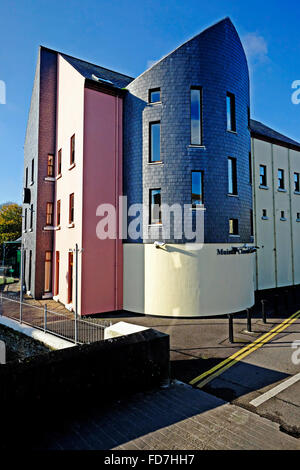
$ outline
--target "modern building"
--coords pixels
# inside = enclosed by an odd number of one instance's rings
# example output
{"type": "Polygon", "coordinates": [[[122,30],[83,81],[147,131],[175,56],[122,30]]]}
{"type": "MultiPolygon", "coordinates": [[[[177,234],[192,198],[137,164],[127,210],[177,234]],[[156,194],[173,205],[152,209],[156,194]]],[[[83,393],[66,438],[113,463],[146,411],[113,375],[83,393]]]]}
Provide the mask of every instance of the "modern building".
{"type": "Polygon", "coordinates": [[[123,309],[144,314],[181,317],[206,316],[238,312],[253,305],[255,291],[300,284],[299,246],[300,232],[300,144],[250,119],[249,76],[246,57],[238,35],[230,19],[226,18],[188,41],[163,58],[135,79],[40,46],[25,143],[23,227],[25,289],[35,298],[53,298],[81,314],[86,315],[123,309]]]}

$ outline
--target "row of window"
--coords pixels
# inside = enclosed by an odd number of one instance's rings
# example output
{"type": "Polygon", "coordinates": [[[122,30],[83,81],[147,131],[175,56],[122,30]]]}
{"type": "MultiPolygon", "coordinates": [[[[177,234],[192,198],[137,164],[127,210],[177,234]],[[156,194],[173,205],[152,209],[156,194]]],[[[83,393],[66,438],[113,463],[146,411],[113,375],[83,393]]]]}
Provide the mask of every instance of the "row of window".
{"type": "MultiPolygon", "coordinates": [[[[268,219],[267,209],[262,209],[262,219],[268,219]]],[[[283,210],[281,211],[280,212],[280,216],[281,220],[287,220],[286,218],[285,211],[283,210]]],[[[296,215],[296,219],[297,221],[300,220],[300,212],[297,212],[296,215]]]]}
{"type": "MultiPolygon", "coordinates": [[[[55,176],[55,172],[54,155],[50,154],[48,156],[47,172],[47,176],[49,177],[53,177],[55,176]]],[[[75,133],[70,139],[70,166],[74,165],[75,163],[75,133]]],[[[62,150],[61,148],[58,152],[57,157],[57,176],[60,176],[62,171],[62,150]]]]}
{"type": "MultiPolygon", "coordinates": [[[[190,91],[190,104],[191,136],[190,141],[191,145],[200,146],[202,145],[202,87],[192,87],[190,91]]],[[[161,125],[160,121],[149,122],[149,163],[161,162],[160,138],[161,130],[161,125]]],[[[235,95],[228,92],[226,96],[227,131],[236,132],[236,122],[235,99],[235,95]]],[[[161,101],[160,93],[160,88],[149,90],[149,103],[156,103],[161,101]]],[[[248,120],[250,115],[248,110],[248,120]]]]}
{"type": "MultiPolygon", "coordinates": [[[[52,202],[48,202],[46,205],[46,226],[54,226],[54,206],[52,202]]],[[[74,193],[73,193],[69,195],[69,225],[74,223],[74,193]]],[[[61,200],[58,200],[56,204],[56,226],[59,227],[61,222],[61,200]]]]}
{"type": "MultiPolygon", "coordinates": [[[[34,182],[34,159],[32,159],[31,164],[31,177],[30,184],[32,185],[34,182]]],[[[29,187],[28,186],[28,166],[25,171],[25,188],[29,187]]]]}
{"type": "MultiPolygon", "coordinates": [[[[266,165],[260,165],[260,186],[266,188],[268,187],[267,174],[267,169],[266,165]]],[[[278,169],[277,177],[278,189],[281,190],[285,190],[286,186],[285,181],[285,171],[282,169],[278,169]]],[[[300,175],[298,172],[294,172],[294,176],[293,180],[294,186],[294,191],[298,193],[299,191],[300,193],[300,175]]]]}

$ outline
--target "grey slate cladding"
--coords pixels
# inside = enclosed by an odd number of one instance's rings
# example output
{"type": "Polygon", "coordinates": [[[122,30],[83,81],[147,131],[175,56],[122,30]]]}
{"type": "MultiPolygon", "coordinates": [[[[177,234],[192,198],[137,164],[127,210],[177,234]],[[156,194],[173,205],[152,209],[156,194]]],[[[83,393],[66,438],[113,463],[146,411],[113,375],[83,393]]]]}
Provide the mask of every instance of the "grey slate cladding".
{"type": "MultiPolygon", "coordinates": [[[[128,198],[128,205],[143,202],[149,205],[149,189],[154,188],[161,188],[162,203],[171,205],[175,203],[182,205],[191,203],[191,171],[200,170],[204,171],[205,243],[230,243],[237,242],[228,235],[228,218],[239,218],[240,235],[239,242],[250,242],[250,211],[252,207],[252,193],[249,181],[249,167],[250,133],[248,128],[249,78],[246,58],[238,35],[230,20],[226,18],[181,46],[130,83],[127,87],[129,93],[125,96],[124,117],[124,191],[128,198]],[[190,90],[191,86],[200,86],[203,90],[203,147],[190,147],[190,90]],[[149,165],[149,122],[161,120],[161,154],[162,164],[149,165]],[[228,197],[227,160],[229,156],[237,158],[238,197],[228,197]],[[237,133],[226,131],[226,95],[228,91],[235,95],[237,133]],[[161,104],[148,104],[148,90],[159,87],[161,91],[161,104]]],[[[149,233],[151,238],[143,242],[152,242],[160,236],[158,227],[148,227],[148,214],[144,214],[143,234],[149,233]]],[[[165,241],[172,242],[185,242],[185,239],[177,240],[173,237],[165,241]]]]}
{"type": "Polygon", "coordinates": [[[258,121],[251,119],[250,124],[251,135],[255,137],[259,137],[268,139],[275,142],[281,143],[289,147],[294,148],[300,150],[300,143],[289,138],[283,135],[258,121]]]}

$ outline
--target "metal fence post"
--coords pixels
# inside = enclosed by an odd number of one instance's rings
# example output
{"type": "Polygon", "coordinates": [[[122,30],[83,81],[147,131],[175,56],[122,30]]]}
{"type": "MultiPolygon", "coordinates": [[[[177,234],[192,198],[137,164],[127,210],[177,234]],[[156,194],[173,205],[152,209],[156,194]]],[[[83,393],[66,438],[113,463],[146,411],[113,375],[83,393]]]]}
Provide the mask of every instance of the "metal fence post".
{"type": "Polygon", "coordinates": [[[265,300],[262,299],[261,301],[262,309],[262,319],[264,324],[266,324],[267,323],[266,318],[265,304],[265,300]]]}
{"type": "Polygon", "coordinates": [[[247,310],[246,308],[247,314],[247,330],[248,332],[252,332],[251,317],[251,312],[249,308],[247,310]]]}
{"type": "Polygon", "coordinates": [[[229,341],[230,343],[234,343],[233,330],[233,316],[232,314],[228,314],[229,326],[229,341]]]}
{"type": "Polygon", "coordinates": [[[47,330],[47,306],[45,303],[44,308],[44,332],[48,331],[47,330]]]}
{"type": "Polygon", "coordinates": [[[78,254],[79,250],[78,248],[78,244],[76,244],[75,253],[75,261],[76,265],[75,268],[75,335],[74,333],[75,344],[77,344],[78,340],[78,254]]]}

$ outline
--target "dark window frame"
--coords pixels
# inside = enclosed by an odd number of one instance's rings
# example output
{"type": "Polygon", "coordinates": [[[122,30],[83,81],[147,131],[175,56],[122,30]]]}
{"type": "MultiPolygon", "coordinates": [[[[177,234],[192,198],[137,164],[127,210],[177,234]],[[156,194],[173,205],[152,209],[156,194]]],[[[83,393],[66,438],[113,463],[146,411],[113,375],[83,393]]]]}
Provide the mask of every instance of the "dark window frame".
{"type": "Polygon", "coordinates": [[[232,132],[236,132],[236,103],[235,94],[231,93],[232,92],[227,92],[226,95],[226,123],[227,131],[232,132]],[[228,97],[230,100],[230,128],[228,128],[228,107],[227,102],[228,104],[228,97]]]}
{"type": "Polygon", "coordinates": [[[58,150],[57,165],[57,176],[60,176],[62,171],[62,149],[60,149],[58,150]]]}
{"type": "Polygon", "coordinates": [[[157,103],[161,103],[161,89],[160,87],[156,87],[156,88],[149,89],[148,94],[148,103],[150,104],[157,103]],[[151,98],[151,94],[155,92],[159,92],[160,96],[160,99],[157,101],[152,101],[151,98]]]}
{"type": "Polygon", "coordinates": [[[299,191],[300,193],[300,173],[298,172],[294,172],[294,191],[298,193],[299,191]]]}
{"type": "Polygon", "coordinates": [[[46,226],[53,226],[53,211],[54,207],[53,206],[53,202],[47,202],[46,205],[46,226]]]}
{"type": "Polygon", "coordinates": [[[277,177],[278,189],[284,190],[285,188],[285,174],[284,169],[279,168],[277,173],[277,177]],[[281,178],[279,175],[281,171],[281,178]]]}
{"type": "Polygon", "coordinates": [[[73,165],[75,162],[75,134],[73,134],[70,139],[70,165],[73,165]]]}
{"type": "Polygon", "coordinates": [[[47,176],[50,177],[54,177],[54,155],[52,154],[48,154],[47,169],[47,176]],[[52,162],[51,164],[51,160],[52,158],[52,162]]]}
{"type": "Polygon", "coordinates": [[[61,200],[57,200],[56,215],[56,225],[59,226],[60,226],[61,218],[61,200]]]}
{"type": "Polygon", "coordinates": [[[161,206],[162,202],[161,193],[161,188],[153,188],[149,189],[149,225],[161,225],[162,223],[162,219],[161,206]],[[152,192],[154,191],[159,191],[160,196],[159,215],[158,222],[154,222],[152,219],[152,192]]]}
{"type": "Polygon", "coordinates": [[[192,208],[195,209],[204,205],[204,171],[202,170],[192,170],[191,173],[191,200],[192,208]],[[202,201],[198,204],[194,204],[193,201],[194,200],[193,195],[193,173],[200,173],[200,180],[201,188],[200,199],[198,200],[202,201]]]}
{"type": "Polygon", "coordinates": [[[45,253],[45,260],[44,264],[45,264],[44,268],[45,270],[44,289],[44,293],[48,293],[52,291],[52,262],[53,254],[51,250],[47,250],[45,253]],[[46,288],[46,268],[49,269],[49,288],[46,288]],[[47,260],[47,255],[50,258],[48,259],[47,260]],[[50,253],[50,257],[49,255],[50,253]]]}
{"type": "Polygon", "coordinates": [[[236,218],[230,218],[229,221],[229,235],[233,235],[238,236],[239,234],[239,220],[236,218]],[[232,222],[232,232],[231,229],[231,220],[232,222]]]}
{"type": "Polygon", "coordinates": [[[69,224],[73,224],[74,222],[74,193],[71,193],[69,196],[69,224]]]}
{"type": "Polygon", "coordinates": [[[227,165],[228,167],[228,194],[230,195],[234,195],[234,196],[238,195],[238,191],[237,174],[237,159],[234,157],[228,157],[227,165]],[[230,190],[230,176],[232,177],[232,193],[230,190]],[[232,169],[231,176],[229,173],[229,161],[231,161],[231,171],[232,169]]]}
{"type": "Polygon", "coordinates": [[[34,182],[34,159],[32,159],[31,166],[31,184],[35,183],[34,182]]]}
{"type": "Polygon", "coordinates": [[[157,163],[162,162],[161,155],[161,121],[159,120],[155,121],[153,121],[149,122],[149,163],[157,163]],[[159,160],[152,160],[152,128],[154,125],[158,125],[159,123],[159,130],[160,128],[159,135],[160,144],[159,147],[160,151],[159,158],[160,156],[159,160]]]}
{"type": "Polygon", "coordinates": [[[191,86],[190,89],[190,145],[201,146],[203,146],[203,87],[201,86],[191,86]],[[191,94],[192,90],[194,90],[199,91],[200,101],[200,136],[199,143],[193,143],[192,140],[192,105],[191,94]]]}
{"type": "Polygon", "coordinates": [[[260,165],[259,168],[259,174],[260,186],[267,187],[267,166],[265,165],[260,165]],[[264,169],[264,173],[262,176],[261,172],[261,169],[264,169]]]}

